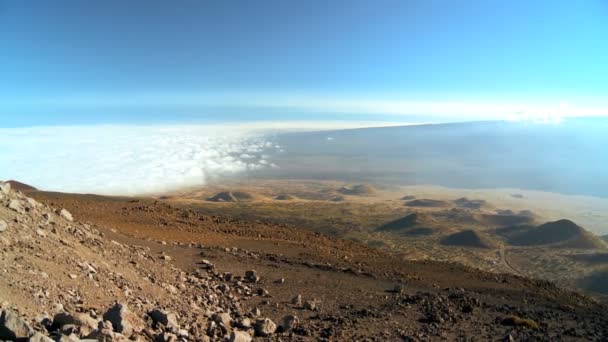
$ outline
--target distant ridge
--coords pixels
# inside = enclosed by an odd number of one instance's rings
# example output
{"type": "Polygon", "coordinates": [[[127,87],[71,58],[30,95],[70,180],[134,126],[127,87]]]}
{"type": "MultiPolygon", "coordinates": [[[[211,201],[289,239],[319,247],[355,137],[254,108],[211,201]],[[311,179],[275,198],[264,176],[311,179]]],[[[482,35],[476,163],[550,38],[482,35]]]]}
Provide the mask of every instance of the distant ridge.
{"type": "Polygon", "coordinates": [[[406,206],[415,207],[430,207],[439,208],[448,207],[450,206],[449,202],[444,201],[440,200],[428,199],[416,199],[405,203],[406,206]]]}
{"type": "Polygon", "coordinates": [[[385,224],[381,226],[376,229],[378,231],[394,231],[401,230],[412,227],[418,223],[419,214],[413,213],[406,216],[390,222],[385,224]]]}
{"type": "Polygon", "coordinates": [[[548,222],[537,227],[525,226],[517,226],[498,229],[496,233],[507,238],[509,242],[514,245],[525,246],[553,245],[558,247],[569,248],[592,249],[601,249],[606,248],[606,244],[598,237],[587,231],[570,220],[563,219],[558,221],[548,222]]]}
{"type": "Polygon", "coordinates": [[[500,227],[520,225],[529,225],[533,224],[535,219],[535,215],[530,211],[526,210],[516,213],[510,210],[498,210],[496,214],[483,214],[478,216],[477,219],[479,222],[496,227],[500,227]]]}
{"type": "Polygon", "coordinates": [[[343,187],[339,189],[338,188],[338,192],[344,195],[350,195],[367,196],[372,195],[376,193],[376,191],[372,186],[365,184],[358,184],[360,185],[355,185],[351,187],[343,187]]]}
{"type": "Polygon", "coordinates": [[[418,213],[413,213],[406,216],[387,223],[377,228],[376,227],[376,231],[383,232],[391,232],[398,233],[405,236],[411,237],[422,236],[426,236],[431,235],[435,233],[435,229],[430,228],[424,225],[425,219],[429,219],[425,215],[418,213]]]}
{"type": "Polygon", "coordinates": [[[275,200],[283,201],[287,201],[295,199],[294,198],[293,196],[286,194],[281,194],[274,197],[275,200]]]}
{"type": "Polygon", "coordinates": [[[455,246],[467,247],[480,248],[495,248],[497,245],[492,239],[480,232],[472,230],[465,230],[447,236],[441,240],[442,245],[455,246]]]}
{"type": "Polygon", "coordinates": [[[463,197],[453,201],[458,207],[470,209],[480,209],[488,203],[484,200],[477,200],[475,199],[471,200],[465,197],[463,197]]]}
{"type": "Polygon", "coordinates": [[[13,180],[9,180],[5,182],[10,184],[12,189],[17,190],[22,192],[33,191],[37,191],[38,189],[32,186],[13,180]]]}
{"type": "Polygon", "coordinates": [[[244,192],[237,191],[235,192],[221,192],[207,198],[208,201],[215,202],[233,202],[246,201],[253,200],[253,196],[251,194],[244,192]]]}

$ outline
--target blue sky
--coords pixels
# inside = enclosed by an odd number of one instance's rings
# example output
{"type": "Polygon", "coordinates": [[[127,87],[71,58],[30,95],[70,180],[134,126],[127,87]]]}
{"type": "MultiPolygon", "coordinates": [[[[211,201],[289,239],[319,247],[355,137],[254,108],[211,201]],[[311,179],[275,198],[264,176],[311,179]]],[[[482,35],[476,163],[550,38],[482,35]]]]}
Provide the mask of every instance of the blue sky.
{"type": "Polygon", "coordinates": [[[503,118],[510,115],[608,115],[608,62],[608,2],[601,0],[561,1],[422,1],[380,0],[292,1],[114,0],[92,1],[0,0],[0,127],[56,124],[182,122],[277,120],[357,120],[450,121],[503,118]]]}

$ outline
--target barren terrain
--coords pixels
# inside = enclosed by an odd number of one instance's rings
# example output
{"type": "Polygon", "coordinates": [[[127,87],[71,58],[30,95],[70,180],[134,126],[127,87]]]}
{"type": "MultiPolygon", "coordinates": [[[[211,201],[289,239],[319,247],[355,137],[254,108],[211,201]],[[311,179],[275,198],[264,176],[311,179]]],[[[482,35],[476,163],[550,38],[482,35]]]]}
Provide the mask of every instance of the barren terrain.
{"type": "Polygon", "coordinates": [[[218,213],[210,216],[204,209],[232,206],[236,203],[202,202],[191,208],[178,198],[163,199],[96,196],[28,191],[35,202],[13,191],[3,196],[0,217],[9,227],[0,235],[3,239],[1,269],[11,276],[0,279],[0,299],[6,312],[18,312],[34,330],[46,335],[57,336],[152,339],[161,340],[247,340],[251,338],[277,340],[501,340],[601,340],[608,337],[604,315],[606,308],[600,300],[563,289],[548,282],[533,280],[516,275],[486,272],[454,263],[407,260],[400,254],[317,232],[305,226],[298,227],[268,219],[238,218],[218,213]],[[112,321],[110,313],[116,300],[130,309],[133,329],[126,331],[112,321]],[[63,312],[70,315],[87,314],[88,328],[77,324],[66,326],[56,315],[63,312]],[[175,314],[175,322],[167,325],[155,322],[153,310],[175,314]],[[73,222],[54,212],[63,207],[73,216],[73,222]],[[10,209],[11,201],[18,201],[23,211],[10,209]],[[270,325],[267,319],[277,326],[267,334],[262,331],[270,325]],[[50,326],[43,325],[45,315],[50,318],[50,326]],[[97,321],[111,319],[105,326],[97,321]]]}

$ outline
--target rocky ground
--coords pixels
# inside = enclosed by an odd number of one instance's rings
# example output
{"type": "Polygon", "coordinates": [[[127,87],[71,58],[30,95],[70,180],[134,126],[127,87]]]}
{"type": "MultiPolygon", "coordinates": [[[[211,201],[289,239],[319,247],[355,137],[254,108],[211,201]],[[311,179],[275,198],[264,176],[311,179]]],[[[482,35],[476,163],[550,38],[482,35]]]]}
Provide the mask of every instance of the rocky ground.
{"type": "Polygon", "coordinates": [[[37,341],[93,339],[97,340],[212,341],[289,340],[355,341],[514,340],[608,340],[607,307],[596,299],[558,288],[549,282],[531,280],[516,276],[491,274],[448,263],[405,262],[355,243],[329,238],[317,233],[260,222],[248,222],[208,216],[145,199],[115,198],[31,192],[27,196],[3,184],[0,190],[0,340],[33,340],[37,341]]]}

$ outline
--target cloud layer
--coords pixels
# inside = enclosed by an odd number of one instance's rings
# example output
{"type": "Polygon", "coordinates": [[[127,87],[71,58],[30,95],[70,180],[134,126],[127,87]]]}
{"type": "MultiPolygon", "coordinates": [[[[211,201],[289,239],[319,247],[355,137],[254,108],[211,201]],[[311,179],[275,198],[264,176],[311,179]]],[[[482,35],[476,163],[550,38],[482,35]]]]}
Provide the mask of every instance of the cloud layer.
{"type": "Polygon", "coordinates": [[[87,193],[130,195],[165,191],[188,186],[202,185],[214,177],[235,174],[266,167],[274,166],[264,155],[281,148],[276,146],[261,134],[243,127],[224,126],[90,126],[86,127],[45,127],[0,129],[0,179],[15,179],[46,190],[87,193]]]}

